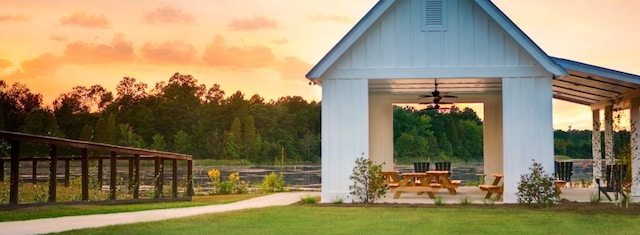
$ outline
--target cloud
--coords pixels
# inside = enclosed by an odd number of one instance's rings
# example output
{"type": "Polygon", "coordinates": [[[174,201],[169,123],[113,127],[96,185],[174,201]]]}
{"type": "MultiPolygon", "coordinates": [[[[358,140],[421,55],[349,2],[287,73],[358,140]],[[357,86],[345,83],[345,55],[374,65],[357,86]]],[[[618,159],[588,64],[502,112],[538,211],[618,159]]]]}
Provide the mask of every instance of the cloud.
{"type": "Polygon", "coordinates": [[[99,44],[80,42],[75,42],[67,45],[64,52],[64,58],[66,62],[78,64],[91,64],[114,63],[124,63],[132,61],[135,57],[132,42],[126,41],[123,34],[119,33],[115,34],[110,44],[99,44]]]}
{"type": "MultiPolygon", "coordinates": [[[[32,79],[44,76],[50,76],[55,75],[57,69],[61,66],[61,62],[59,58],[49,53],[45,53],[33,59],[25,61],[21,64],[21,70],[13,70],[7,77],[12,79],[21,80],[32,79]]],[[[7,61],[0,60],[0,69],[4,64],[4,69],[7,70],[11,69],[11,63],[7,61]]]]}
{"type": "Polygon", "coordinates": [[[27,21],[31,20],[31,16],[29,16],[19,13],[21,14],[10,14],[0,15],[0,22],[18,22],[27,21]]]}
{"type": "Polygon", "coordinates": [[[50,40],[57,41],[66,41],[67,39],[67,37],[57,35],[53,34],[55,35],[51,35],[49,38],[50,40]]]}
{"type": "Polygon", "coordinates": [[[351,18],[346,16],[334,15],[320,14],[316,14],[314,15],[308,16],[308,19],[312,21],[324,21],[342,23],[349,24],[353,24],[354,22],[355,21],[351,18]]]}
{"type": "Polygon", "coordinates": [[[0,70],[2,70],[8,68],[12,66],[12,64],[9,60],[1,59],[0,60],[0,70]]]}
{"type": "Polygon", "coordinates": [[[165,6],[167,7],[158,8],[153,12],[148,13],[144,15],[143,22],[150,24],[185,24],[194,22],[195,18],[191,15],[185,14],[180,10],[169,6],[165,6]]]}
{"type": "Polygon", "coordinates": [[[300,81],[304,79],[307,72],[311,69],[312,65],[304,62],[296,57],[286,57],[280,61],[278,68],[277,68],[281,73],[282,78],[286,80],[296,80],[300,81]]]}
{"type": "Polygon", "coordinates": [[[203,57],[204,64],[214,67],[237,69],[243,69],[267,67],[274,66],[277,62],[271,48],[262,45],[252,46],[246,46],[240,47],[227,45],[224,37],[219,35],[214,38],[212,42],[207,44],[205,50],[203,57]]]}
{"type": "Polygon", "coordinates": [[[145,43],[141,49],[141,53],[144,58],[148,61],[152,63],[159,64],[189,64],[193,63],[197,61],[196,49],[190,44],[186,43],[183,41],[176,40],[174,41],[167,41],[160,45],[154,45],[150,43],[145,43]]]}
{"type": "Polygon", "coordinates": [[[62,17],[60,20],[61,25],[65,25],[78,26],[88,28],[108,28],[110,24],[109,20],[103,15],[89,15],[85,11],[81,12],[76,12],[69,16],[62,17]]]}
{"type": "Polygon", "coordinates": [[[262,29],[270,29],[277,28],[278,24],[277,21],[268,18],[264,16],[254,16],[251,18],[244,18],[240,19],[236,18],[232,20],[230,24],[228,25],[231,30],[236,31],[250,31],[262,29]]]}
{"type": "Polygon", "coordinates": [[[279,38],[281,39],[276,39],[271,41],[271,43],[276,44],[286,44],[288,43],[288,39],[286,38],[279,38]]]}

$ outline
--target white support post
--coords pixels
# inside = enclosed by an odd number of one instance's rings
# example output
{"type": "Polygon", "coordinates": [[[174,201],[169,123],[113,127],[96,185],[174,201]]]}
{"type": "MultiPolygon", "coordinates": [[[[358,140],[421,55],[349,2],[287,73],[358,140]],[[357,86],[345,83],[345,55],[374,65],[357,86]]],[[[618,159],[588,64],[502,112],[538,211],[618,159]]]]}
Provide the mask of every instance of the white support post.
{"type": "Polygon", "coordinates": [[[630,166],[632,170],[631,179],[632,179],[631,192],[631,196],[640,196],[640,131],[639,127],[640,123],[640,98],[631,99],[630,106],[630,116],[631,154],[632,157],[630,166]]]}
{"type": "Polygon", "coordinates": [[[322,122],[322,184],[321,201],[327,203],[336,200],[353,201],[349,196],[349,186],[352,182],[348,179],[355,165],[355,160],[361,156],[369,157],[369,116],[368,79],[323,79],[322,122]]]}
{"type": "Polygon", "coordinates": [[[544,169],[548,172],[553,169],[554,155],[552,113],[552,77],[543,77],[502,78],[503,130],[504,192],[503,203],[517,203],[517,185],[521,175],[530,173],[529,169],[533,160],[541,164],[544,169]]]}
{"type": "Polygon", "coordinates": [[[602,162],[601,139],[601,131],[600,112],[599,108],[592,111],[592,147],[593,169],[592,185],[596,186],[596,178],[601,178],[602,172],[602,162]]]}
{"type": "Polygon", "coordinates": [[[387,171],[394,170],[394,155],[393,147],[394,149],[393,136],[393,105],[390,98],[387,96],[369,96],[369,129],[370,137],[369,135],[370,143],[370,160],[374,161],[377,164],[383,164],[383,170],[387,171]]]}
{"type": "Polygon", "coordinates": [[[485,182],[489,183],[493,181],[493,176],[490,174],[497,173],[503,173],[503,141],[502,110],[502,105],[501,94],[497,94],[497,95],[489,97],[485,100],[484,105],[483,137],[484,164],[485,182]]]}
{"type": "Polygon", "coordinates": [[[605,131],[604,135],[605,147],[605,163],[608,164],[613,164],[615,163],[614,156],[614,143],[613,120],[613,114],[612,107],[613,106],[610,105],[606,106],[604,111],[605,121],[605,131]]]}

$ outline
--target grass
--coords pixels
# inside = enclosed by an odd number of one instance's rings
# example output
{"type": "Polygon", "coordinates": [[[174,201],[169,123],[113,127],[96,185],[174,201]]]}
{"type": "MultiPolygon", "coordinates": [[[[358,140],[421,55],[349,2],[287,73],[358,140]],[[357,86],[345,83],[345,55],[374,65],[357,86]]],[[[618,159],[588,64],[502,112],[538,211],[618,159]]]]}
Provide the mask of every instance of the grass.
{"type": "Polygon", "coordinates": [[[225,204],[256,197],[264,195],[262,194],[237,194],[235,195],[223,195],[201,196],[196,196],[192,197],[192,201],[178,202],[147,203],[119,205],[59,205],[35,207],[21,209],[8,211],[0,211],[0,222],[25,220],[45,218],[52,218],[65,216],[102,214],[148,210],[158,209],[175,208],[200,206],[218,204],[225,204]]]}
{"type": "Polygon", "coordinates": [[[483,208],[409,207],[398,208],[380,207],[357,207],[307,206],[293,205],[289,206],[246,210],[224,213],[195,216],[156,222],[122,225],[66,232],[61,234],[182,234],[186,232],[190,234],[209,234],[214,233],[237,234],[422,234],[426,231],[431,234],[565,234],[568,230],[572,234],[608,234],[612,232],[619,234],[635,234],[640,228],[639,220],[640,215],[623,216],[612,214],[582,214],[536,209],[506,209],[489,207],[483,208]]]}

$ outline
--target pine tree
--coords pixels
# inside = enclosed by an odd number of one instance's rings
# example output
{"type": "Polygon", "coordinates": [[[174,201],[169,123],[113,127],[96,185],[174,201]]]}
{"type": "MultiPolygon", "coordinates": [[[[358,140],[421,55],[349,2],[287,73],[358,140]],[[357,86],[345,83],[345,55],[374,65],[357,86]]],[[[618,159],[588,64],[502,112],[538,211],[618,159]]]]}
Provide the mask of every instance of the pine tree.
{"type": "Polygon", "coordinates": [[[116,144],[118,143],[117,139],[118,129],[116,121],[116,117],[114,113],[111,113],[108,118],[107,123],[106,142],[107,143],[112,144],[116,144]]]}
{"type": "Polygon", "coordinates": [[[94,141],[100,143],[107,143],[107,138],[108,140],[107,134],[108,136],[107,125],[107,121],[104,117],[100,117],[97,121],[95,125],[95,134],[94,141]]]}
{"type": "Polygon", "coordinates": [[[256,141],[256,135],[257,133],[254,121],[254,117],[252,115],[248,115],[244,123],[244,130],[243,139],[244,149],[243,147],[244,152],[243,156],[248,159],[252,161],[256,161],[256,154],[254,146],[256,141]]]}
{"type": "Polygon", "coordinates": [[[80,134],[79,135],[78,139],[84,141],[91,141],[93,133],[92,133],[93,131],[89,125],[85,124],[81,130],[80,134]]]}

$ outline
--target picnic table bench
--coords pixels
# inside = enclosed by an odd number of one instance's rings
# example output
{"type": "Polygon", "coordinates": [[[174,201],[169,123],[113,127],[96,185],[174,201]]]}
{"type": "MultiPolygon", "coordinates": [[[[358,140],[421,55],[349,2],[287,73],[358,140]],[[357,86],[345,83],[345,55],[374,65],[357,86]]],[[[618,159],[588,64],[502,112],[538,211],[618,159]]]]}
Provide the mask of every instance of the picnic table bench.
{"type": "Polygon", "coordinates": [[[494,193],[496,194],[495,200],[499,200],[501,197],[504,191],[504,186],[502,182],[501,182],[504,176],[503,174],[495,174],[495,173],[491,175],[494,177],[492,184],[487,184],[479,185],[479,187],[482,191],[486,191],[487,192],[484,198],[489,200],[494,193]]]}

